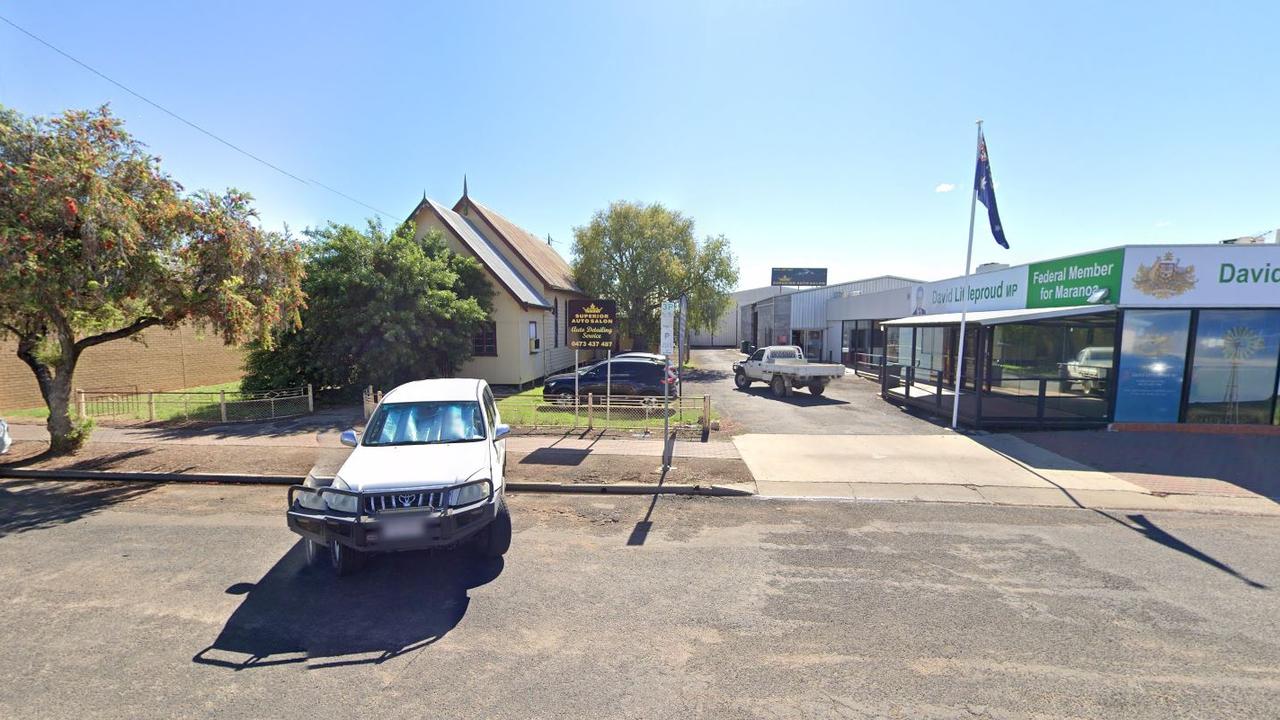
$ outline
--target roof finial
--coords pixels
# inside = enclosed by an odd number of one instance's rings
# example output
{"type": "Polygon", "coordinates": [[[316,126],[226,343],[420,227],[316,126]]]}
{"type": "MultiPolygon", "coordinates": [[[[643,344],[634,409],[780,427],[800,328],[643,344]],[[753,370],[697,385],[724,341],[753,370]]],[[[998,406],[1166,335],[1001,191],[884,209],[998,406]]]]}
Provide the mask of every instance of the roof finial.
{"type": "Polygon", "coordinates": [[[468,193],[467,178],[465,172],[464,174],[463,198],[468,198],[468,193]]]}
{"type": "Polygon", "coordinates": [[[423,196],[423,200],[424,202],[427,198],[427,196],[425,188],[424,189],[423,196]]]}

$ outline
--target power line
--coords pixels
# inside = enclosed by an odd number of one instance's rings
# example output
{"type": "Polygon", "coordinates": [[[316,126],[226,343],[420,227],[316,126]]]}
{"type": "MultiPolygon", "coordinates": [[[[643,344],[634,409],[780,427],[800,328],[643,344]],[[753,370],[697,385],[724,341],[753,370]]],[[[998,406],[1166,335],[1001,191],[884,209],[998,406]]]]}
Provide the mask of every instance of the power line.
{"type": "Polygon", "coordinates": [[[0,20],[67,59],[166,114],[199,132],[237,152],[302,184],[321,188],[368,209],[389,219],[396,220],[393,216],[351,196],[317,181],[306,179],[288,171],[223,138],[134,90],[68,53],[0,14],[0,20]]]}

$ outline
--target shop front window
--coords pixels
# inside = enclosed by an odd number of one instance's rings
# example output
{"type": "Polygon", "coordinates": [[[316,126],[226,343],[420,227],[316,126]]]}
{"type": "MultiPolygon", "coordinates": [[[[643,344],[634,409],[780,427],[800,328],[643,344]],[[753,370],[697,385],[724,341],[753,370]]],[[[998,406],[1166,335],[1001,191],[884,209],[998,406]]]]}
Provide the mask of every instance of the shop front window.
{"type": "Polygon", "coordinates": [[[1177,422],[1179,418],[1191,313],[1187,310],[1130,310],[1125,312],[1122,333],[1114,421],[1119,422],[1177,422]]]}
{"type": "Polygon", "coordinates": [[[1276,372],[1280,351],[1280,310],[1204,310],[1199,313],[1185,420],[1190,423],[1269,424],[1275,421],[1276,372]]]}

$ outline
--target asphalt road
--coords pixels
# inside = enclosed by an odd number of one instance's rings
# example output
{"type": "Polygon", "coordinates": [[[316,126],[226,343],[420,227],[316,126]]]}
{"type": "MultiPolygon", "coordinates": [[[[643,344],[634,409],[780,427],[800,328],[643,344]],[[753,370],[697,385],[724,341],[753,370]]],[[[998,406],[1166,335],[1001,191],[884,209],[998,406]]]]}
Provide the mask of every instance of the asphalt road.
{"type": "Polygon", "coordinates": [[[407,554],[377,559],[363,575],[342,579],[303,568],[301,553],[282,522],[280,488],[62,484],[0,482],[0,674],[0,717],[51,718],[227,717],[518,718],[852,717],[955,718],[1274,718],[1280,690],[1280,523],[1273,519],[1183,514],[1108,517],[1093,511],[663,497],[651,509],[649,499],[551,495],[512,497],[516,541],[504,563],[474,564],[455,554],[407,554]]]}
{"type": "Polygon", "coordinates": [[[850,374],[831,383],[822,396],[813,396],[806,390],[798,390],[789,398],[776,398],[765,384],[757,382],[744,392],[735,388],[731,365],[745,356],[733,349],[702,349],[692,351],[691,359],[698,369],[690,372],[684,380],[684,394],[711,394],[714,408],[721,414],[723,428],[727,433],[840,434],[929,434],[946,432],[945,428],[936,422],[912,414],[880,399],[876,383],[850,374]]]}

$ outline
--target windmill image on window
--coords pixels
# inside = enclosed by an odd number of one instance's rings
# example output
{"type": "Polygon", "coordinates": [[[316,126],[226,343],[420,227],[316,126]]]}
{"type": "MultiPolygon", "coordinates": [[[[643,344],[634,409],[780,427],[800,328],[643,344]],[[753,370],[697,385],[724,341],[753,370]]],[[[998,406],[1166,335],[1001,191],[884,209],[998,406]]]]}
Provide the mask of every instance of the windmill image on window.
{"type": "Polygon", "coordinates": [[[1238,378],[1240,365],[1249,359],[1263,348],[1265,343],[1263,337],[1254,329],[1243,326],[1236,326],[1227,331],[1224,336],[1223,356],[1231,363],[1223,400],[1227,405],[1227,421],[1233,423],[1240,423],[1239,385],[1238,378]]]}

